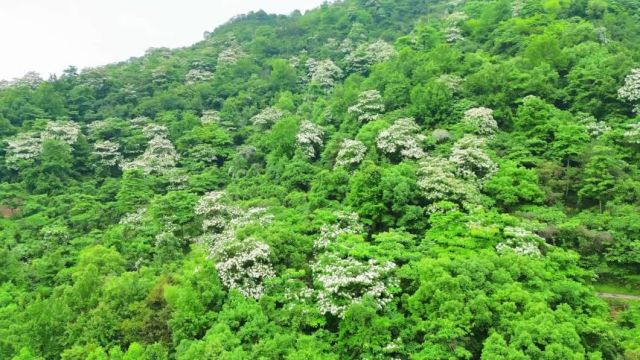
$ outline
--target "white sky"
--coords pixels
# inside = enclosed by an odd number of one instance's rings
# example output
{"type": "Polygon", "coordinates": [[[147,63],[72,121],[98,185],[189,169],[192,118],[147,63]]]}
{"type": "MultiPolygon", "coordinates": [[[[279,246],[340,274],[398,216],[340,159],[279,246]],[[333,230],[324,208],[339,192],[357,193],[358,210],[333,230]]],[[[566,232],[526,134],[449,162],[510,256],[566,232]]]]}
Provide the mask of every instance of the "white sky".
{"type": "Polygon", "coordinates": [[[204,31],[210,31],[236,15],[262,9],[270,13],[290,14],[294,9],[307,10],[320,5],[324,0],[0,0],[0,79],[10,79],[21,76],[28,71],[37,71],[46,79],[50,73],[59,73],[70,64],[80,68],[103,65],[141,55],[150,47],[180,47],[190,45],[202,39],[204,31]]]}

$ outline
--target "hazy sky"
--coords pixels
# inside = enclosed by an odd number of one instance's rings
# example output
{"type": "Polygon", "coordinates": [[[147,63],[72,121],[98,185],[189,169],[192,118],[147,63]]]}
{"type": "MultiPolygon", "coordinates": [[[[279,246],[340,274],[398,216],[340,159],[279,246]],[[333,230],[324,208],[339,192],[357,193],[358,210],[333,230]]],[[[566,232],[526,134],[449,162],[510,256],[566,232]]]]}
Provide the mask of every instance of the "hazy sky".
{"type": "Polygon", "coordinates": [[[270,13],[290,14],[294,9],[307,10],[320,5],[324,0],[0,0],[0,79],[11,79],[22,75],[28,71],[38,71],[45,79],[51,73],[59,73],[70,64],[80,68],[102,65],[142,55],[150,47],[178,47],[190,45],[202,39],[204,31],[210,31],[236,15],[262,9],[270,13]]]}

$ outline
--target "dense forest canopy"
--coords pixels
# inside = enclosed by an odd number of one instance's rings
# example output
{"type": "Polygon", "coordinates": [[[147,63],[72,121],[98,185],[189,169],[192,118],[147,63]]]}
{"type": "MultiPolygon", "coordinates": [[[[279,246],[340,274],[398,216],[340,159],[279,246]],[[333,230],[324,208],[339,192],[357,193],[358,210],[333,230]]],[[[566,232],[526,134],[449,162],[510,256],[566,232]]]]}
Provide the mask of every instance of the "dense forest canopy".
{"type": "Polygon", "coordinates": [[[33,72],[0,87],[0,359],[128,359],[640,359],[640,301],[607,302],[597,295],[597,286],[640,288],[640,2],[629,0],[344,0],[285,17],[258,12],[234,18],[189,48],[149,50],[145,56],[81,72],[73,67],[45,81],[33,72]]]}

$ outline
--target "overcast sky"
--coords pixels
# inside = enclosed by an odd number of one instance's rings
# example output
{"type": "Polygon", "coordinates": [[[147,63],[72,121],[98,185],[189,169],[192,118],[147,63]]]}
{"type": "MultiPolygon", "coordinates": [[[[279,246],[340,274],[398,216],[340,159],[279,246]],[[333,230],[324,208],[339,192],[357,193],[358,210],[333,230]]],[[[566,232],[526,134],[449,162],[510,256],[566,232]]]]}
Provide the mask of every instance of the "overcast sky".
{"type": "Polygon", "coordinates": [[[37,71],[46,79],[50,73],[59,73],[70,64],[80,68],[102,65],[142,55],[149,47],[178,47],[190,45],[202,39],[204,31],[210,31],[236,15],[262,9],[270,13],[290,14],[294,9],[305,10],[319,6],[324,0],[0,0],[0,79],[10,79],[21,76],[28,71],[37,71]]]}

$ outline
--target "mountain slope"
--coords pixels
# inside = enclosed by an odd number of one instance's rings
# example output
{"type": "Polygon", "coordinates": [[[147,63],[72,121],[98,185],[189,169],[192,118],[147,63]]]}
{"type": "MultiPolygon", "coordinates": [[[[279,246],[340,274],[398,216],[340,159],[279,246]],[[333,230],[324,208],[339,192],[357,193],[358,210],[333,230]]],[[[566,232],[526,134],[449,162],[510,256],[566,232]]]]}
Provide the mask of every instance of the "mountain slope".
{"type": "Polygon", "coordinates": [[[640,12],[635,1],[575,0],[420,1],[348,0],[324,5],[307,13],[278,16],[258,12],[235,18],[192,46],[179,49],[150,49],[145,56],[95,69],[68,69],[61,77],[42,81],[32,74],[0,89],[0,325],[0,359],[197,359],[222,358],[415,359],[634,359],[640,355],[638,302],[606,304],[592,288],[597,282],[637,288],[640,278],[638,147],[640,143],[640,12]]]}

